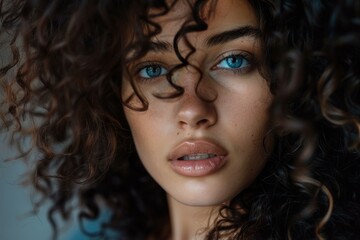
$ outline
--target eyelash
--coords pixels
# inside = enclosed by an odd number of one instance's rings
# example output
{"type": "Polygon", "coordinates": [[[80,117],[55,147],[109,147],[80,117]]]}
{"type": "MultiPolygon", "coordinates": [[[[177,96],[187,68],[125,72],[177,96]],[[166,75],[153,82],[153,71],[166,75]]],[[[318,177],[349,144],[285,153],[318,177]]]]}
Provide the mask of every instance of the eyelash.
{"type": "Polygon", "coordinates": [[[136,67],[135,72],[136,77],[142,81],[148,81],[151,79],[155,79],[163,76],[167,74],[168,73],[168,69],[165,67],[164,67],[162,63],[156,62],[145,62],[136,67]],[[145,77],[141,76],[141,72],[146,70],[146,68],[150,68],[151,67],[159,67],[163,69],[161,69],[161,73],[159,76],[153,77],[145,77]],[[165,74],[164,72],[165,70],[165,74]]]}
{"type": "Polygon", "coordinates": [[[229,52],[231,53],[226,53],[220,56],[220,60],[218,60],[215,66],[211,68],[213,70],[230,71],[234,73],[235,74],[243,74],[247,73],[254,67],[253,58],[252,54],[243,52],[239,53],[240,52],[229,52]],[[240,58],[241,62],[241,66],[232,68],[231,67],[227,68],[223,67],[219,67],[220,64],[227,59],[229,59],[230,58],[240,58]],[[242,66],[244,64],[247,66],[242,66]]]}
{"type": "MultiPolygon", "coordinates": [[[[216,64],[209,70],[212,70],[229,71],[235,74],[244,74],[248,72],[252,69],[254,65],[253,61],[253,57],[251,53],[237,52],[229,52],[231,53],[226,53],[220,56],[220,60],[218,60],[216,64]],[[219,67],[219,64],[227,59],[232,58],[236,58],[240,57],[241,61],[241,65],[243,65],[244,60],[246,65],[245,67],[229,68],[219,67]]],[[[165,75],[169,72],[168,68],[163,65],[162,63],[149,61],[138,65],[135,70],[135,74],[139,80],[143,81],[147,81],[151,80],[156,79],[165,75]],[[157,67],[161,68],[160,71],[161,71],[159,75],[154,77],[147,77],[141,76],[141,72],[146,70],[146,68],[150,68],[153,67],[157,67]]]]}

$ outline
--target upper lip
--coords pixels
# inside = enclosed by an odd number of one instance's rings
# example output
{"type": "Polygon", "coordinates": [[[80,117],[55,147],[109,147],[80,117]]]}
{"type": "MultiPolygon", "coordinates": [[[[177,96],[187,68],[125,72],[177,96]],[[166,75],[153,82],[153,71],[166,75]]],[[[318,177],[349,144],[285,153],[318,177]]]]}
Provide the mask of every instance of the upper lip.
{"type": "Polygon", "coordinates": [[[216,143],[210,140],[188,140],[182,142],[174,148],[171,152],[168,157],[169,160],[177,160],[184,156],[198,154],[214,154],[218,156],[225,156],[227,155],[227,151],[223,147],[216,143]]]}

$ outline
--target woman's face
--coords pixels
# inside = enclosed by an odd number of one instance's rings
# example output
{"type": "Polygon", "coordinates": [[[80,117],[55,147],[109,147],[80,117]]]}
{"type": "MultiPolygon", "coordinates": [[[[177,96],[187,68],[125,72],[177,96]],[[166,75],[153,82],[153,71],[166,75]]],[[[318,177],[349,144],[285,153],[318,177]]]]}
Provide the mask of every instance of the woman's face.
{"type": "MultiPolygon", "coordinates": [[[[143,112],[131,110],[125,106],[124,109],[139,156],[146,169],[168,194],[172,198],[186,205],[199,206],[210,206],[220,204],[231,199],[252,183],[265,164],[267,154],[263,146],[263,140],[269,128],[268,109],[272,99],[267,82],[260,74],[257,68],[261,58],[259,27],[256,15],[247,0],[221,0],[211,12],[204,11],[208,25],[208,30],[187,34],[188,39],[197,51],[189,57],[190,65],[175,71],[172,78],[173,82],[184,89],[184,94],[174,98],[164,99],[157,97],[176,92],[166,80],[166,73],[179,62],[172,45],[174,37],[182,24],[187,20],[190,9],[185,1],[179,1],[167,15],[153,19],[162,26],[162,32],[152,39],[154,47],[142,58],[132,63],[129,67],[131,75],[149,104],[148,109],[143,112]],[[201,76],[196,68],[202,71],[201,76]]],[[[122,88],[123,99],[127,99],[134,91],[130,85],[128,76],[125,77],[122,88]]],[[[185,56],[190,51],[183,40],[179,44],[181,54],[185,56]]],[[[129,104],[135,106],[140,102],[135,96],[129,104]]]]}

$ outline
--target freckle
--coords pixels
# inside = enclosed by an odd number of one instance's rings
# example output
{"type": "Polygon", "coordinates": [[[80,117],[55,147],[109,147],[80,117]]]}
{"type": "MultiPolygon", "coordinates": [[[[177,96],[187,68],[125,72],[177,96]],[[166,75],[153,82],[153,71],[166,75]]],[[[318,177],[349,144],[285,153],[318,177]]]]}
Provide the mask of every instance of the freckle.
{"type": "Polygon", "coordinates": [[[177,135],[179,135],[179,132],[177,132],[177,135]]]}

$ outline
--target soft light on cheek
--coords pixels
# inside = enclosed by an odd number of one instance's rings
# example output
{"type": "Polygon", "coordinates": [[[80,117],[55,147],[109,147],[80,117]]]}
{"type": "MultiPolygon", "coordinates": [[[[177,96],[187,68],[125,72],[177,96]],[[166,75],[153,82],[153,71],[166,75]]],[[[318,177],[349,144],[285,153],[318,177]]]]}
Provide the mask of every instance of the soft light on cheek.
{"type": "Polygon", "coordinates": [[[133,92],[133,93],[125,95],[125,93],[122,98],[123,98],[123,102],[124,102],[126,106],[124,107],[127,108],[132,109],[132,111],[136,110],[140,110],[144,108],[146,106],[137,95],[133,92]]]}
{"type": "Polygon", "coordinates": [[[255,74],[246,74],[236,73],[229,70],[228,71],[224,70],[215,70],[217,71],[212,71],[208,74],[213,83],[224,88],[225,89],[230,90],[228,91],[233,92],[234,88],[243,88],[249,86],[251,86],[251,81],[258,81],[259,76],[255,74]]]}
{"type": "Polygon", "coordinates": [[[126,105],[128,108],[133,109],[140,110],[147,106],[146,105],[148,96],[145,95],[146,91],[145,91],[137,85],[134,87],[138,88],[136,90],[136,92],[128,79],[124,79],[122,85],[121,94],[122,100],[126,105]]]}
{"type": "Polygon", "coordinates": [[[227,76],[229,75],[225,73],[220,71],[210,71],[208,74],[209,78],[214,82],[220,84],[224,84],[227,82],[224,82],[229,80],[229,78],[234,77],[234,75],[232,76],[227,76]]]}

